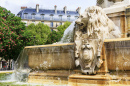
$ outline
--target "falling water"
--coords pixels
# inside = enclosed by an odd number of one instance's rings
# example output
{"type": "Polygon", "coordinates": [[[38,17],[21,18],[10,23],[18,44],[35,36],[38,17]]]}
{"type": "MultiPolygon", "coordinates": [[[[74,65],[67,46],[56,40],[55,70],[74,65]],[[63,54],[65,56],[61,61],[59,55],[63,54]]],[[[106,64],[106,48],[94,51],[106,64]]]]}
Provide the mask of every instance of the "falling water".
{"type": "Polygon", "coordinates": [[[73,37],[74,33],[74,31],[75,21],[73,21],[69,27],[65,30],[62,38],[60,42],[59,40],[59,43],[69,43],[74,41],[73,37]]]}

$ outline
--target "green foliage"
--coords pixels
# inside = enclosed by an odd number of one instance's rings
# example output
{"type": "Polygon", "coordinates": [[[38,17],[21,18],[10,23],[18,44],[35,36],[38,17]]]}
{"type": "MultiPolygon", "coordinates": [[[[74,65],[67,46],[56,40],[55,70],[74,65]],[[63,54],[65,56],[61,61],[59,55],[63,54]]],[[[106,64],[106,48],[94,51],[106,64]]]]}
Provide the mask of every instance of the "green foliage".
{"type": "Polygon", "coordinates": [[[38,45],[42,45],[46,43],[48,36],[51,32],[50,28],[48,27],[50,26],[44,25],[44,24],[39,22],[37,25],[33,24],[33,23],[29,25],[27,29],[28,29],[31,35],[32,39],[30,43],[31,45],[35,45],[33,44],[38,45]]]}
{"type": "Polygon", "coordinates": [[[53,31],[49,34],[48,39],[46,43],[46,44],[50,44],[60,41],[63,36],[65,30],[69,27],[71,23],[67,21],[67,22],[64,23],[64,25],[61,25],[57,27],[57,30],[59,31],[53,31]]]}
{"type": "Polygon", "coordinates": [[[64,31],[69,27],[71,23],[67,21],[63,24],[65,25],[61,25],[57,27],[58,32],[60,32],[63,36],[64,31]]]}
{"type": "Polygon", "coordinates": [[[4,57],[6,60],[11,59],[12,59],[16,60],[20,52],[26,44],[27,41],[29,41],[28,39],[29,35],[30,35],[26,29],[26,27],[24,23],[22,21],[21,23],[21,18],[17,17],[9,11],[6,9],[2,7],[0,7],[0,57],[4,57]]]}
{"type": "Polygon", "coordinates": [[[61,37],[62,39],[62,34],[59,32],[53,31],[49,34],[47,42],[46,43],[46,44],[50,44],[60,41],[61,37]]]}

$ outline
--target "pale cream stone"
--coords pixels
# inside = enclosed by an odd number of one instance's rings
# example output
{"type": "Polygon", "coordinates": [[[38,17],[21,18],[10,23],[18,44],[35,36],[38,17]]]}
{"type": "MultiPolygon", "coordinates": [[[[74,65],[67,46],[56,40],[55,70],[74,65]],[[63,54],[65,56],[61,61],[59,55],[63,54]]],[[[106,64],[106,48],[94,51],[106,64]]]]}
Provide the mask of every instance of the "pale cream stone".
{"type": "Polygon", "coordinates": [[[78,19],[77,19],[75,23],[76,23],[74,38],[75,48],[75,56],[77,60],[76,61],[76,66],[80,65],[82,73],[87,74],[95,74],[95,67],[101,68],[100,67],[103,62],[100,58],[101,51],[104,39],[117,38],[121,37],[121,33],[118,27],[110,20],[102,9],[103,8],[101,8],[97,6],[93,6],[88,8],[87,8],[84,13],[80,15],[78,19]]]}

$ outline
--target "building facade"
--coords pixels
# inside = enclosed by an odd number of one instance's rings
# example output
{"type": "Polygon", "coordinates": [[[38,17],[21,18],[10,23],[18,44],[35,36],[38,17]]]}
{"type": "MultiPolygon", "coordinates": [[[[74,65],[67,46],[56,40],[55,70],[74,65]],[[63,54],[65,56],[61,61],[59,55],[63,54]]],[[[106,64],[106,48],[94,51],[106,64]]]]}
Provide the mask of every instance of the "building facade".
{"type": "Polygon", "coordinates": [[[16,15],[19,17],[21,17],[22,21],[26,23],[26,27],[27,26],[32,23],[36,24],[40,22],[41,22],[47,25],[52,29],[56,29],[57,26],[64,24],[64,22],[68,21],[71,22],[78,18],[78,17],[80,13],[80,9],[82,8],[78,7],[75,11],[68,11],[66,6],[62,9],[64,10],[57,10],[57,6],[55,4],[54,9],[39,9],[39,3],[38,5],[37,3],[36,8],[33,8],[21,7],[21,11],[16,15]]]}

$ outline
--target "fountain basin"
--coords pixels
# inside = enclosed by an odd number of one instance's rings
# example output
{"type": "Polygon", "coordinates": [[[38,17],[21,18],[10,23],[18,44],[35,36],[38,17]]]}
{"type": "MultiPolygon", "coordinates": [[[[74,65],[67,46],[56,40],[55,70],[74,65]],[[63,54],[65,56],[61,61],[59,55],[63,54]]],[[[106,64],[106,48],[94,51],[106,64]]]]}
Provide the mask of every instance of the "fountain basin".
{"type": "Polygon", "coordinates": [[[118,39],[108,39],[103,42],[105,42],[106,54],[107,59],[108,69],[109,71],[114,70],[118,70],[116,71],[122,70],[122,71],[126,70],[129,71],[130,69],[130,51],[129,53],[130,49],[130,38],[122,38],[118,39]]]}
{"type": "Polygon", "coordinates": [[[61,44],[55,44],[49,45],[33,46],[28,46],[24,48],[29,50],[27,50],[28,52],[27,51],[28,56],[28,66],[33,69],[48,70],[58,70],[56,69],[60,70],[58,69],[63,70],[73,69],[75,68],[74,49],[74,43],[65,43],[61,44]]]}
{"type": "MultiPolygon", "coordinates": [[[[47,83],[54,82],[51,84],[64,84],[70,86],[87,86],[85,85],[94,86],[92,85],[101,86],[115,86],[119,85],[124,86],[129,85],[130,81],[130,75],[129,70],[130,72],[130,67],[128,62],[130,54],[129,53],[129,46],[130,38],[122,38],[118,39],[105,39],[104,41],[103,48],[101,54],[101,58],[103,61],[103,65],[102,63],[101,69],[98,70],[96,75],[82,75],[80,70],[77,72],[75,72],[75,70],[79,70],[75,68],[74,59],[74,45],[73,43],[65,44],[48,45],[38,46],[24,47],[27,49],[29,49],[28,54],[28,61],[29,67],[34,68],[40,67],[39,63],[41,64],[45,61],[47,61],[47,63],[52,61],[52,63],[50,67],[48,65],[47,68],[49,70],[45,71],[31,72],[29,75],[28,82],[33,83],[47,83]],[[66,65],[62,65],[65,61],[66,65]],[[116,71],[118,70],[122,70],[122,72],[120,71],[116,71]],[[56,65],[59,63],[60,63],[60,65],[56,65]],[[72,70],[67,70],[69,69],[74,69],[72,70]],[[51,60],[49,59],[46,58],[51,58],[51,60]],[[114,72],[112,71],[113,69],[114,71],[114,72]],[[126,63],[127,61],[127,64],[124,63],[126,63]]],[[[46,69],[43,67],[41,67],[41,69],[46,69]]]]}

